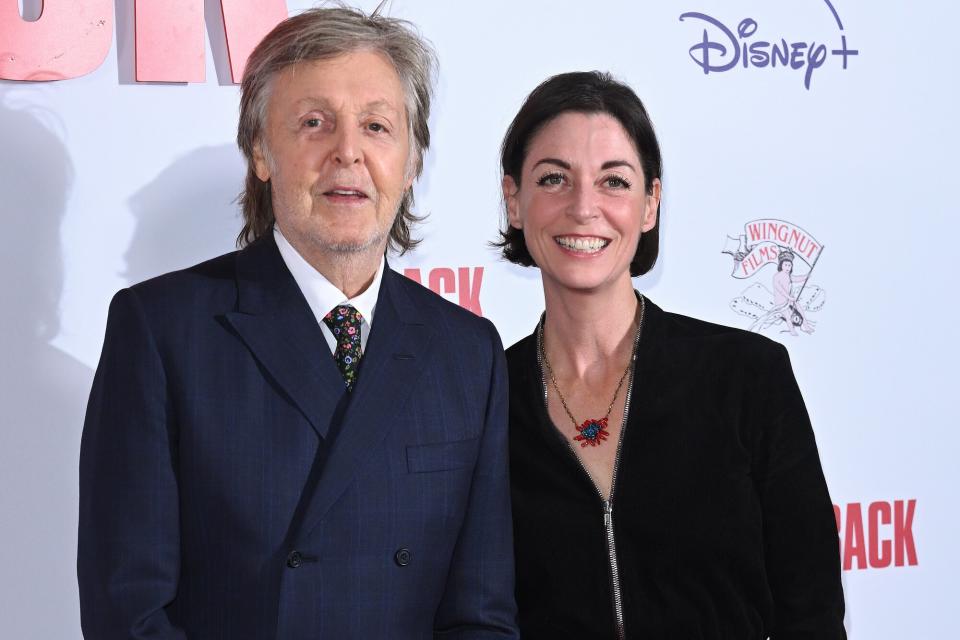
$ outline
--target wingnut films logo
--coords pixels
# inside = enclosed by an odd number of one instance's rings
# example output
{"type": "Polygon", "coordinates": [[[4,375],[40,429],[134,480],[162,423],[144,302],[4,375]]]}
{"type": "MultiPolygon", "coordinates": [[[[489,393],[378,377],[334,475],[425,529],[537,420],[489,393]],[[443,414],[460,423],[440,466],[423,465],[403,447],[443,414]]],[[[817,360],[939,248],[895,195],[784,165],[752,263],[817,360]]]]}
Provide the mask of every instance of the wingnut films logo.
{"type": "Polygon", "coordinates": [[[758,219],[746,223],[742,234],[727,237],[723,252],[733,258],[732,277],[739,280],[755,280],[729,303],[733,311],[751,320],[750,331],[778,331],[797,336],[802,333],[813,334],[817,323],[811,316],[823,308],[826,294],[822,288],[811,283],[810,278],[823,252],[823,244],[802,228],[790,222],[776,219],[758,219]]]}
{"type": "Polygon", "coordinates": [[[818,34],[811,39],[793,40],[763,31],[758,20],[750,17],[742,18],[734,29],[718,18],[699,12],[687,12],[680,15],[679,20],[702,28],[699,38],[689,49],[690,58],[700,67],[705,75],[727,72],[740,68],[747,70],[767,68],[803,71],[803,80],[806,90],[810,89],[813,76],[816,71],[828,64],[842,64],[842,69],[846,71],[850,57],[859,55],[859,50],[850,47],[841,18],[830,0],[822,0],[825,8],[831,12],[838,32],[818,34]]]}

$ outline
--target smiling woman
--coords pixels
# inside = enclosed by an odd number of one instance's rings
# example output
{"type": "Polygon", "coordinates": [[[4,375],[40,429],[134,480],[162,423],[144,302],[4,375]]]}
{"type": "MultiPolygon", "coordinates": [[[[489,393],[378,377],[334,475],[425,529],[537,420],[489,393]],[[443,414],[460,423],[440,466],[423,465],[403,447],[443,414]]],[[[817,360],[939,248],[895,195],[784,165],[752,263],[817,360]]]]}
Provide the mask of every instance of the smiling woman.
{"type": "Polygon", "coordinates": [[[617,280],[629,282],[631,263],[634,259],[641,236],[656,226],[660,195],[659,175],[647,181],[635,146],[619,121],[606,113],[565,112],[547,123],[531,141],[518,180],[508,173],[502,180],[510,226],[522,232],[530,257],[541,269],[546,287],[552,290],[554,285],[594,290],[604,284],[614,285],[617,280]]]}
{"type": "Polygon", "coordinates": [[[548,79],[530,94],[508,130],[502,147],[503,191],[507,224],[500,243],[506,259],[541,270],[546,309],[534,333],[509,349],[511,478],[520,630],[525,638],[644,638],[648,639],[845,638],[836,530],[813,434],[784,348],[760,336],[664,312],[633,288],[631,277],[649,272],[657,257],[662,165],[659,147],[645,108],[630,88],[601,73],[568,73],[548,79]]]}

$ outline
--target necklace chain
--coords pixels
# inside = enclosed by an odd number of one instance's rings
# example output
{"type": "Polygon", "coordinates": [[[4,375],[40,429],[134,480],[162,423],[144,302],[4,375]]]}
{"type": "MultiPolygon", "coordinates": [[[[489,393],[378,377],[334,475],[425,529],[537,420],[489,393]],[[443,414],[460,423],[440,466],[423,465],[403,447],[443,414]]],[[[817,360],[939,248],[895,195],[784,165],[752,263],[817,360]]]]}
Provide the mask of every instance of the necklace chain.
{"type": "MultiPolygon", "coordinates": [[[[556,380],[554,372],[546,355],[545,347],[544,346],[543,361],[552,385],[557,394],[566,413],[576,428],[580,425],[575,418],[568,406],[556,380]]],[[[610,403],[603,419],[607,421],[629,371],[632,357],[620,378],[610,403]]]]}
{"type": "MultiPolygon", "coordinates": [[[[559,387],[552,367],[546,354],[545,340],[543,340],[543,326],[541,325],[540,354],[546,371],[553,387],[557,394],[563,408],[577,431],[582,434],[574,439],[582,440],[582,447],[589,443],[595,446],[606,437],[605,428],[617,398],[631,368],[635,356],[633,352],[619,380],[609,405],[603,418],[598,420],[588,420],[581,425],[573,415],[559,387]],[[596,436],[584,438],[584,428],[591,423],[596,423],[602,436],[598,438],[596,436]]],[[[641,319],[637,328],[637,336],[639,335],[645,305],[642,297],[640,296],[638,312],[641,319]]]]}

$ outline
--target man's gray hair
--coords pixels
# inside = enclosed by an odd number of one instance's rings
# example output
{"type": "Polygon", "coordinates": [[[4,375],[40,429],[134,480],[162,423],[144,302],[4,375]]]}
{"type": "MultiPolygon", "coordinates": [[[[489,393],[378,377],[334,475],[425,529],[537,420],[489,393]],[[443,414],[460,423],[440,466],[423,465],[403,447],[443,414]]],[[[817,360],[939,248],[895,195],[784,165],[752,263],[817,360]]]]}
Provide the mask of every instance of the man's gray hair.
{"type": "MultiPolygon", "coordinates": [[[[254,147],[263,141],[268,105],[274,78],[284,69],[299,62],[329,59],[359,50],[371,50],[382,54],[394,65],[404,90],[408,130],[411,135],[412,162],[407,162],[416,178],[421,174],[424,156],[430,141],[428,122],[436,63],[435,54],[430,44],[420,36],[415,26],[407,21],[380,15],[382,4],[369,15],[344,5],[311,9],[281,22],[259,43],[248,59],[242,82],[237,142],[248,163],[245,187],[239,198],[243,210],[244,225],[237,239],[238,246],[249,244],[270,231],[275,220],[269,182],[263,182],[256,175],[253,158],[254,147]]],[[[389,236],[390,246],[402,253],[414,247],[420,241],[411,237],[411,225],[421,219],[412,213],[413,195],[411,186],[403,196],[389,236]]]]}

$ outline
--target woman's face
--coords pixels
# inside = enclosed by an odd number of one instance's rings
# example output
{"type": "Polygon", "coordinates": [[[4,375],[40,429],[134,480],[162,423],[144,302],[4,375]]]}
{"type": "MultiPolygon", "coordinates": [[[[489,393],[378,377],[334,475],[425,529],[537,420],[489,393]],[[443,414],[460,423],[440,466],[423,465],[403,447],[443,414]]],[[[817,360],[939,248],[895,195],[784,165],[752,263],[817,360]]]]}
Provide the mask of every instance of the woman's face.
{"type": "Polygon", "coordinates": [[[561,114],[545,125],[532,139],[523,164],[519,190],[510,175],[503,179],[503,188],[510,226],[523,230],[528,250],[542,271],[545,285],[585,291],[596,290],[630,279],[629,266],[636,252],[640,234],[650,230],[655,224],[660,195],[660,181],[654,179],[650,196],[645,191],[645,179],[636,148],[618,120],[605,113],[587,114],[570,112],[561,114]]]}

